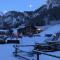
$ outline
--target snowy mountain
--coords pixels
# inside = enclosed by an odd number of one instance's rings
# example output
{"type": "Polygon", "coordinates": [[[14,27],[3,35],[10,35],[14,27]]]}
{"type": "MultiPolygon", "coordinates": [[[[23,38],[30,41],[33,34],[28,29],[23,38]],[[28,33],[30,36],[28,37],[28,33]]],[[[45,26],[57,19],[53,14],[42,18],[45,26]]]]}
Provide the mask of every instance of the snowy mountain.
{"type": "Polygon", "coordinates": [[[0,12],[0,16],[3,16],[5,14],[2,12],[0,12]]]}
{"type": "MultiPolygon", "coordinates": [[[[17,45],[35,45],[37,43],[45,43],[47,41],[51,41],[53,38],[54,37],[56,36],[56,33],[60,33],[60,8],[59,7],[49,8],[48,10],[46,5],[44,5],[34,11],[28,11],[22,12],[12,11],[8,11],[4,13],[1,12],[0,15],[0,28],[7,29],[9,28],[13,28],[15,34],[17,32],[15,28],[16,28],[23,25],[27,25],[31,24],[36,26],[37,24],[37,26],[48,25],[49,23],[50,27],[49,28],[45,30],[38,34],[41,36],[38,36],[34,37],[36,36],[31,37],[27,37],[26,35],[26,37],[18,38],[18,39],[20,42],[21,43],[17,45]],[[46,36],[46,34],[52,34],[52,36],[50,37],[46,36]],[[55,24],[51,25],[52,20],[55,24]],[[57,20],[59,23],[56,24],[57,20]]],[[[13,53],[15,50],[16,49],[12,46],[15,44],[10,45],[12,44],[6,44],[2,45],[1,43],[0,48],[0,59],[3,60],[26,60],[28,59],[24,59],[27,58],[29,59],[27,60],[36,60],[36,55],[32,55],[31,57],[31,54],[25,52],[33,52],[31,51],[35,48],[33,46],[31,47],[32,46],[28,47],[20,47],[18,48],[22,51],[19,53],[20,57],[15,57],[13,54],[13,53]],[[25,57],[26,58],[22,58],[24,57],[25,57]]],[[[49,60],[47,59],[52,60],[60,60],[60,58],[59,59],[57,58],[52,57],[45,55],[42,54],[38,57],[40,57],[40,60],[46,60],[44,59],[49,60]]],[[[60,52],[60,51],[56,51],[56,52],[51,53],[53,52],[47,52],[47,53],[58,56],[60,57],[60,52]]],[[[59,42],[60,42],[60,36],[59,39],[55,40],[59,42]]],[[[7,38],[7,40],[12,38],[9,38],[11,37],[7,38]]],[[[11,39],[15,39],[17,38],[13,38],[11,39]]]]}
{"type": "MultiPolygon", "coordinates": [[[[47,4],[43,5],[37,9],[33,11],[24,11],[24,12],[18,12],[18,11],[7,11],[5,13],[4,12],[3,13],[1,12],[0,15],[1,16],[0,19],[2,21],[2,24],[4,26],[4,28],[6,28],[5,26],[7,25],[8,26],[9,24],[10,28],[13,28],[14,27],[14,28],[17,28],[18,26],[20,26],[20,25],[28,25],[31,24],[36,26],[44,26],[44,25],[50,25],[52,24],[54,25],[60,23],[60,7],[53,7],[53,8],[49,8],[49,9],[47,9],[47,4]],[[5,25],[5,24],[7,24],[5,25]]],[[[1,28],[2,26],[0,27],[1,28]]]]}
{"type": "Polygon", "coordinates": [[[56,7],[60,7],[60,1],[58,0],[47,0],[47,6],[48,10],[50,8],[56,7]]]}

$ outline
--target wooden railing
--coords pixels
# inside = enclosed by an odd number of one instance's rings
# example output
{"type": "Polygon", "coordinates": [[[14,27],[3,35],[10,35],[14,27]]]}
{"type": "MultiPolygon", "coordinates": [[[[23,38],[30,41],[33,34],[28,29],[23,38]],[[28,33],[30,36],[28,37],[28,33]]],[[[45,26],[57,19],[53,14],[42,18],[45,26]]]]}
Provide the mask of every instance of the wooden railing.
{"type": "Polygon", "coordinates": [[[20,43],[19,40],[0,40],[0,44],[19,44],[20,43]]]}

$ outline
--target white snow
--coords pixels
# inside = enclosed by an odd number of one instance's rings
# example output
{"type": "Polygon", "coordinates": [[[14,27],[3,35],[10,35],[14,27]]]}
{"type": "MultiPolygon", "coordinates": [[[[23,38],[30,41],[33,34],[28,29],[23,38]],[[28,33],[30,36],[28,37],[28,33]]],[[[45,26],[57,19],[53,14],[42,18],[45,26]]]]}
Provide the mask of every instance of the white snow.
{"type": "MultiPolygon", "coordinates": [[[[44,42],[45,39],[47,39],[47,37],[45,37],[45,34],[54,34],[58,32],[60,32],[60,24],[53,26],[49,28],[41,33],[40,32],[41,37],[36,36],[38,37],[24,37],[21,39],[20,40],[20,44],[23,45],[34,45],[37,41],[39,43],[44,42]]],[[[0,45],[0,59],[3,60],[24,60],[21,58],[19,59],[13,56],[12,52],[14,51],[13,45],[9,44],[3,44],[5,45],[0,45]]],[[[40,55],[40,60],[49,60],[47,59],[52,60],[60,60],[60,59],[52,57],[45,55],[41,54],[43,55],[40,55]]],[[[20,49],[24,51],[29,52],[33,50],[33,47],[20,47],[20,49]]],[[[60,56],[60,51],[56,51],[58,52],[49,52],[49,54],[53,54],[54,55],[60,56]]],[[[34,60],[36,60],[35,58],[34,60]]],[[[27,57],[27,56],[26,55],[26,57],[27,57]]],[[[35,57],[36,59],[36,56],[35,57]]],[[[30,60],[31,60],[31,59],[30,58],[30,60]]]]}
{"type": "Polygon", "coordinates": [[[49,28],[41,33],[40,34],[41,36],[45,36],[45,34],[56,34],[54,33],[60,32],[60,24],[56,24],[58,25],[55,25],[49,28]]]}

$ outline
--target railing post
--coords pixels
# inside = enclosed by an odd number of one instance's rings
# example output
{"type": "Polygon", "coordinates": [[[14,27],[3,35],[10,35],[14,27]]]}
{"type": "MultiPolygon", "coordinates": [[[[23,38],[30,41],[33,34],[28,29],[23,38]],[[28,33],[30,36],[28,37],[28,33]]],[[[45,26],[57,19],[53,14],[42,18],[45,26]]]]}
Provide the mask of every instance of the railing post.
{"type": "Polygon", "coordinates": [[[34,51],[33,51],[35,55],[36,53],[36,60],[41,60],[39,59],[39,55],[41,55],[42,54],[37,51],[35,49],[34,51]]]}
{"type": "Polygon", "coordinates": [[[39,60],[39,55],[40,55],[37,51],[36,55],[37,53],[37,60],[39,60]]]}
{"type": "Polygon", "coordinates": [[[16,56],[18,56],[18,48],[16,44],[15,47],[14,45],[15,51],[12,53],[16,56]]]}

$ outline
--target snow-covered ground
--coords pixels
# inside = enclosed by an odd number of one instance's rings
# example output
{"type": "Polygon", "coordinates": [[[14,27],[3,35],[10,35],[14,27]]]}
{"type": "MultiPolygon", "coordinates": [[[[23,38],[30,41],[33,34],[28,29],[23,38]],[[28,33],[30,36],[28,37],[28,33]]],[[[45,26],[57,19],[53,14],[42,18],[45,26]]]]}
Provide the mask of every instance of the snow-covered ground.
{"type": "Polygon", "coordinates": [[[45,36],[45,34],[54,34],[58,32],[60,32],[60,24],[56,24],[58,25],[55,25],[51,27],[50,27],[46,30],[39,34],[42,36],[45,36]]]}
{"type": "MultiPolygon", "coordinates": [[[[45,39],[46,41],[47,37],[45,37],[45,34],[49,33],[48,34],[54,34],[58,32],[60,32],[60,24],[53,26],[44,31],[42,33],[40,33],[41,36],[39,37],[37,36],[37,37],[24,37],[22,39],[21,38],[19,39],[20,40],[20,43],[21,45],[34,45],[37,41],[38,43],[43,43],[45,39]]],[[[18,58],[14,57],[12,53],[14,51],[13,44],[12,45],[11,44],[4,44],[4,45],[0,45],[0,58],[1,60],[24,60],[24,59],[23,59],[20,57],[20,59],[18,59],[18,58]]],[[[49,59],[49,60],[60,60],[59,58],[50,57],[50,56],[44,55],[42,54],[42,55],[40,55],[40,60],[48,60],[49,59]]],[[[29,52],[33,50],[33,47],[20,47],[20,49],[27,52],[29,52]]],[[[60,51],[56,51],[56,52],[49,52],[49,54],[53,54],[54,55],[60,56],[60,51]]],[[[34,60],[36,60],[36,56],[34,56],[34,60]]],[[[30,57],[30,60],[31,60],[32,57],[30,57]]],[[[26,56],[28,58],[28,56],[26,56]]],[[[26,59],[25,60],[26,60],[26,59]]]]}

